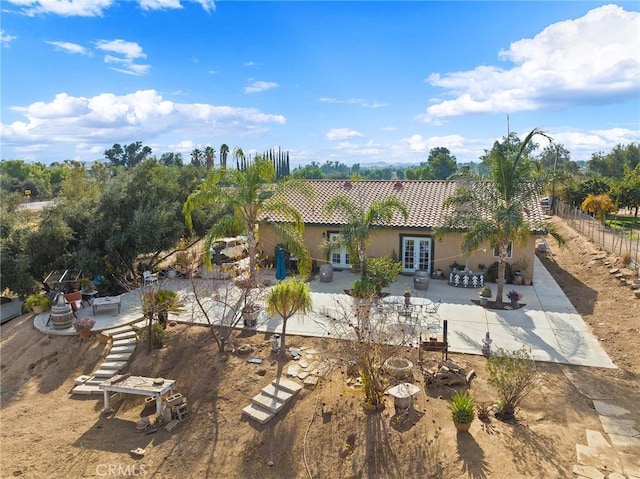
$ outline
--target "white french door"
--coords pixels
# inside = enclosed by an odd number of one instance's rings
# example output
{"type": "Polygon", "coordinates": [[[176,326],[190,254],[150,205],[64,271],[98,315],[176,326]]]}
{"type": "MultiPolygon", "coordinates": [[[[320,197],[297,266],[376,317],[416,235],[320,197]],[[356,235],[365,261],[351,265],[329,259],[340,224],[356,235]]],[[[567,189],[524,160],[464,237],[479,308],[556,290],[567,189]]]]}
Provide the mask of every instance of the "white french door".
{"type": "MultiPolygon", "coordinates": [[[[349,253],[343,248],[339,250],[335,250],[331,252],[330,261],[333,267],[338,268],[350,268],[350,262],[349,253]]],[[[340,233],[329,233],[329,240],[334,240],[340,237],[340,233]]]]}
{"type": "Polygon", "coordinates": [[[408,273],[412,273],[419,270],[428,271],[430,274],[430,262],[431,242],[431,238],[409,237],[403,237],[402,244],[402,256],[403,272],[408,273]]]}

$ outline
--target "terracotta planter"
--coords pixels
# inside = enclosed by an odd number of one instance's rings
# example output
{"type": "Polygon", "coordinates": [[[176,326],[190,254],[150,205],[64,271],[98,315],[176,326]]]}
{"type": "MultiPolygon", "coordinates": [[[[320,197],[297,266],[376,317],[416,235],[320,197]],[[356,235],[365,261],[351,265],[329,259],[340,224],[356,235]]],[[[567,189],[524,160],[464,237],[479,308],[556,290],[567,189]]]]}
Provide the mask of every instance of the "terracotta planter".
{"type": "Polygon", "coordinates": [[[90,338],[91,336],[91,330],[81,330],[83,331],[79,331],[78,334],[81,340],[85,340],[90,338]]]}
{"type": "Polygon", "coordinates": [[[468,432],[471,425],[471,423],[462,423],[454,422],[455,427],[458,432],[468,432]]]}

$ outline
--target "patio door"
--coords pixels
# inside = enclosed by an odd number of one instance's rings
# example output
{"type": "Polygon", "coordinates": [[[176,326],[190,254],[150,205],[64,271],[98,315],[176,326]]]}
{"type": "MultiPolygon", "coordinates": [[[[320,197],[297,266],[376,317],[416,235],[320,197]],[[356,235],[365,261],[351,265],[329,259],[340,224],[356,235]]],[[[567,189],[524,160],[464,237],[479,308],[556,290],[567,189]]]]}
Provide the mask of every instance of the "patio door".
{"type": "MultiPolygon", "coordinates": [[[[338,268],[350,268],[350,262],[349,253],[343,248],[341,249],[332,251],[330,257],[330,261],[333,267],[338,268]]],[[[340,233],[329,233],[329,239],[332,240],[336,239],[340,237],[340,233]]]]}
{"type": "Polygon", "coordinates": [[[430,274],[430,264],[431,238],[409,237],[403,237],[402,244],[402,256],[403,272],[408,273],[412,273],[419,270],[428,271],[430,274]]]}

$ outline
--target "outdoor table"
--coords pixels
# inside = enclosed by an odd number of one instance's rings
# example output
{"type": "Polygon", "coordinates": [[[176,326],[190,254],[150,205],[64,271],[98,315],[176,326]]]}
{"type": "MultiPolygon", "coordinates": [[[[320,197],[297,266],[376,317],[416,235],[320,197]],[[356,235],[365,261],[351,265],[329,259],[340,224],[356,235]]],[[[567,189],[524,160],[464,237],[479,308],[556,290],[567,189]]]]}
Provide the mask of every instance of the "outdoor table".
{"type": "Polygon", "coordinates": [[[84,292],[81,291],[82,297],[82,301],[83,305],[85,302],[89,305],[91,305],[93,300],[98,297],[98,291],[84,292]]]}
{"type": "Polygon", "coordinates": [[[95,298],[92,305],[93,309],[93,315],[95,316],[98,307],[102,306],[105,307],[112,307],[117,306],[118,310],[118,314],[120,314],[121,306],[121,300],[120,296],[116,296],[112,297],[101,297],[95,298]]]}
{"type": "Polygon", "coordinates": [[[99,384],[99,388],[104,391],[104,411],[109,410],[109,392],[132,394],[155,397],[156,401],[156,414],[158,418],[162,417],[162,396],[173,391],[176,381],[162,378],[153,378],[138,376],[130,376],[120,380],[117,376],[99,384]]]}

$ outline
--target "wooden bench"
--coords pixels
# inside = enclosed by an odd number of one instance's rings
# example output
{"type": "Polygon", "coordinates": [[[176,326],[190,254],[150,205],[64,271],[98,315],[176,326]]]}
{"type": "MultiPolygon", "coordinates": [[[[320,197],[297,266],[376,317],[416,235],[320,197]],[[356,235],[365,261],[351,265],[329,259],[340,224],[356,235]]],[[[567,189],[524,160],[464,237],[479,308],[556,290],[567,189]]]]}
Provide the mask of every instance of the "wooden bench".
{"type": "Polygon", "coordinates": [[[444,319],[442,334],[424,333],[420,333],[419,356],[419,360],[422,360],[423,351],[431,351],[440,352],[445,361],[448,359],[448,343],[447,339],[448,321],[444,319]]]}

